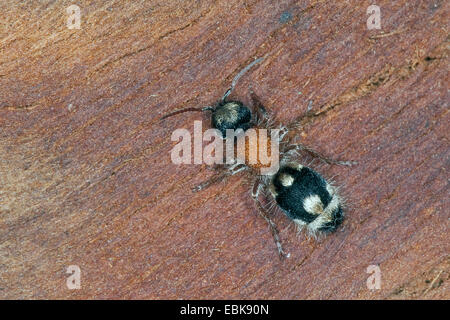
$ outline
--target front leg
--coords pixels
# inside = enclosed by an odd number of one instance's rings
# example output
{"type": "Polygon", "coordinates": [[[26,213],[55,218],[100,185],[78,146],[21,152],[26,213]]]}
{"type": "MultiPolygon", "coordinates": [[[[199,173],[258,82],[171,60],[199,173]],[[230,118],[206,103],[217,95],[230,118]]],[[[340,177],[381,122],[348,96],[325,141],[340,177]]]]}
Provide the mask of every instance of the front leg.
{"type": "Polygon", "coordinates": [[[252,100],[253,112],[254,110],[255,115],[255,119],[256,125],[263,127],[268,127],[270,123],[271,119],[267,111],[263,105],[259,98],[251,88],[250,89],[250,96],[252,100]]]}
{"type": "Polygon", "coordinates": [[[290,258],[290,253],[286,254],[284,251],[279,237],[279,233],[275,223],[271,219],[269,214],[262,204],[259,199],[259,195],[263,185],[261,181],[260,181],[258,177],[255,181],[252,192],[252,197],[257,205],[257,210],[259,215],[264,218],[269,225],[271,230],[272,235],[276,244],[280,258],[290,258]]]}

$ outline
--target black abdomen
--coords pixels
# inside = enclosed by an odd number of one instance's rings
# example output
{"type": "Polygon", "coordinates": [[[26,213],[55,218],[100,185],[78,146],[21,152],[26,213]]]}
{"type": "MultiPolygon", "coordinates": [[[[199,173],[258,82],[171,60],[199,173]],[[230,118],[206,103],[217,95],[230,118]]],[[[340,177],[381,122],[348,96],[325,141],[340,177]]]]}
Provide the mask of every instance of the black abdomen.
{"type": "Polygon", "coordinates": [[[272,181],[275,193],[275,198],[277,203],[291,219],[295,220],[299,219],[306,223],[310,223],[316,219],[328,205],[332,199],[332,195],[327,188],[327,183],[321,175],[307,167],[299,166],[295,168],[291,166],[286,166],[281,168],[274,177],[272,181]]]}

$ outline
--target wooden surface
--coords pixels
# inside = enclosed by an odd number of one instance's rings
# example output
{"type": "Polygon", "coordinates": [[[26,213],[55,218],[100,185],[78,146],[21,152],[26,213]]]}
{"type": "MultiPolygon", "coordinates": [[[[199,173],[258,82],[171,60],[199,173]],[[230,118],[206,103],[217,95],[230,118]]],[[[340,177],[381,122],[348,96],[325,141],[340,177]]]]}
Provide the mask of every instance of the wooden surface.
{"type": "Polygon", "coordinates": [[[449,299],[449,113],[449,1],[375,1],[381,8],[381,30],[367,30],[366,1],[76,1],[81,8],[81,30],[66,28],[67,10],[72,1],[27,1],[1,1],[0,48],[0,298],[88,298],[203,299],[207,298],[278,299],[377,299],[449,299]],[[192,194],[190,188],[213,174],[205,165],[172,165],[170,133],[177,128],[193,129],[193,121],[202,117],[194,113],[159,121],[160,115],[180,107],[208,105],[220,97],[238,71],[254,59],[268,54],[265,60],[241,78],[232,97],[249,104],[249,85],[281,122],[288,123],[305,112],[310,99],[316,116],[307,119],[298,134],[302,142],[330,156],[359,161],[357,167],[347,168],[320,165],[313,168],[336,181],[347,200],[346,219],[342,228],[319,243],[297,234],[285,216],[275,215],[284,245],[292,257],[280,262],[266,222],[257,216],[245,176],[235,176],[203,192],[192,194]],[[78,265],[81,270],[81,290],[69,290],[66,285],[68,265],[78,265]],[[367,266],[378,265],[381,271],[381,290],[367,289],[367,266]]]}

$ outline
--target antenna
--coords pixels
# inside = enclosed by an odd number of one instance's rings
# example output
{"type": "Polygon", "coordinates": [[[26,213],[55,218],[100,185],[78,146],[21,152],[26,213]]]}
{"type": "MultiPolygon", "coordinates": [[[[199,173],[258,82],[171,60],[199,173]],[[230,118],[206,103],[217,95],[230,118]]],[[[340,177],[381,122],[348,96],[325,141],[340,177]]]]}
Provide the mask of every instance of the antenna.
{"type": "MultiPolygon", "coordinates": [[[[268,54],[264,55],[266,56],[256,59],[244,68],[233,78],[231,86],[225,93],[221,99],[222,103],[225,102],[226,98],[227,98],[234,88],[238,80],[251,68],[256,64],[262,61],[267,55],[268,54]]],[[[207,107],[199,108],[185,108],[177,110],[167,114],[160,118],[160,120],[162,120],[172,116],[187,112],[197,112],[214,111],[215,109],[214,107],[210,106],[205,106],[207,107]]]]}
{"type": "Polygon", "coordinates": [[[214,111],[214,108],[210,106],[205,106],[207,107],[199,108],[185,108],[177,110],[167,114],[160,118],[160,120],[162,120],[172,116],[187,112],[201,112],[210,111],[214,111]]]}
{"type": "Polygon", "coordinates": [[[232,91],[234,88],[238,80],[251,68],[256,64],[262,61],[267,55],[264,56],[255,60],[244,68],[234,77],[230,88],[226,91],[222,98],[222,102],[225,102],[225,100],[232,91]]]}

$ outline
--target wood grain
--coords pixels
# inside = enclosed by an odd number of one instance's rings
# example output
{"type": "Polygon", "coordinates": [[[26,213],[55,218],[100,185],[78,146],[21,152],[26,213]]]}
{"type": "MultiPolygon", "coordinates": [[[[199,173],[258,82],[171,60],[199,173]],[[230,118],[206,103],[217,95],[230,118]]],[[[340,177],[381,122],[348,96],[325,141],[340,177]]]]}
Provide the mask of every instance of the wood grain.
{"type": "Polygon", "coordinates": [[[81,29],[68,29],[66,22],[71,1],[28,1],[1,1],[0,50],[0,299],[90,298],[201,299],[231,298],[244,299],[449,299],[449,205],[448,180],[449,160],[449,1],[380,1],[382,30],[367,30],[366,1],[170,1],[76,1],[81,9],[81,29]],[[266,222],[255,213],[246,176],[235,176],[199,193],[190,193],[190,188],[213,174],[205,165],[175,165],[170,161],[171,133],[177,128],[193,129],[193,121],[202,118],[194,112],[159,122],[160,115],[181,107],[205,106],[219,99],[237,72],[257,57],[266,56],[265,60],[242,77],[231,97],[249,103],[250,85],[280,122],[290,123],[305,113],[310,99],[314,115],[305,119],[298,134],[302,142],[330,156],[359,161],[353,168],[318,165],[313,168],[336,181],[347,200],[346,219],[341,230],[318,242],[297,235],[292,225],[281,213],[274,217],[281,230],[281,237],[292,258],[280,262],[266,222]],[[66,285],[68,265],[78,265],[81,270],[81,290],[69,290],[66,285]],[[381,267],[381,290],[368,290],[369,265],[381,267]]]}

